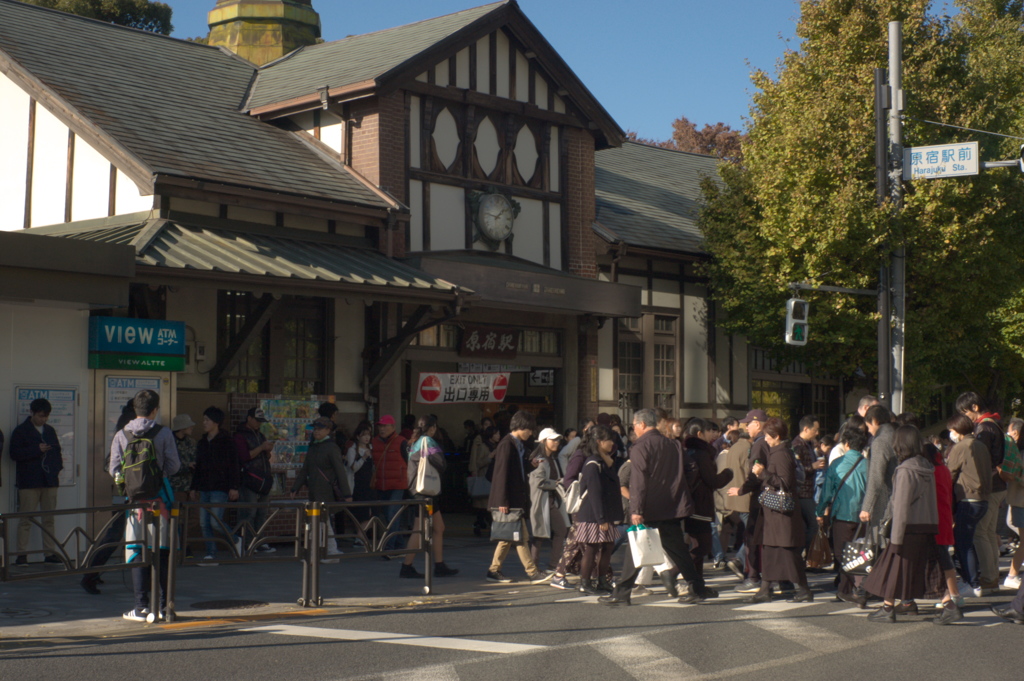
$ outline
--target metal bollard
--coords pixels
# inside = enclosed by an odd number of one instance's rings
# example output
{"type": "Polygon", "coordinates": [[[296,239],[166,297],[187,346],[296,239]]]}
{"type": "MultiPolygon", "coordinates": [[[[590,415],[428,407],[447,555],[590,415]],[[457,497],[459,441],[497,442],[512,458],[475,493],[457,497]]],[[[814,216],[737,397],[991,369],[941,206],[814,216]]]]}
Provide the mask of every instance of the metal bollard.
{"type": "Polygon", "coordinates": [[[178,549],[178,529],[179,523],[180,505],[176,501],[170,511],[169,538],[169,553],[167,583],[167,611],[166,618],[168,622],[173,622],[175,618],[175,585],[177,573],[178,549]]]}
{"type": "Polygon", "coordinates": [[[310,607],[317,606],[323,603],[320,594],[320,562],[322,555],[322,548],[320,544],[321,534],[322,503],[314,502],[308,512],[311,516],[310,533],[310,607]]]}
{"type": "Polygon", "coordinates": [[[147,623],[153,623],[158,620],[159,610],[160,582],[160,558],[159,523],[160,517],[159,502],[154,502],[146,511],[147,520],[146,537],[145,545],[149,552],[151,589],[150,594],[150,612],[147,616],[147,623]]]}

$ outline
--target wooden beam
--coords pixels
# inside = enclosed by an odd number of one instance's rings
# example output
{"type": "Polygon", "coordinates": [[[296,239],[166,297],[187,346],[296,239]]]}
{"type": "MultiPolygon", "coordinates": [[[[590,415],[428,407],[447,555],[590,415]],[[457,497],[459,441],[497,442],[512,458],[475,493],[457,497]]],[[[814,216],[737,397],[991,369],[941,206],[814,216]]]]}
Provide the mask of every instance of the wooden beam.
{"type": "Polygon", "coordinates": [[[210,382],[212,386],[218,384],[223,376],[234,367],[245,354],[253,342],[266,325],[281,302],[281,298],[276,298],[269,294],[265,294],[257,306],[246,319],[245,323],[236,336],[218,359],[217,363],[210,372],[210,382]]]}
{"type": "Polygon", "coordinates": [[[480,179],[472,179],[417,169],[411,169],[409,172],[411,179],[455,186],[480,191],[484,191],[491,186],[503,191],[507,191],[520,197],[542,200],[546,200],[560,203],[563,199],[562,195],[556,192],[548,192],[520,185],[510,186],[502,182],[496,182],[480,179]]]}
{"type": "Polygon", "coordinates": [[[26,230],[31,227],[32,196],[34,165],[35,128],[36,112],[36,100],[32,97],[29,102],[28,138],[27,145],[26,186],[24,209],[24,219],[23,226],[26,230]]]}
{"type": "Polygon", "coordinates": [[[402,89],[426,96],[430,96],[449,101],[466,104],[470,104],[493,110],[578,128],[586,128],[585,122],[569,114],[564,114],[541,108],[531,103],[510,100],[476,91],[464,89],[453,86],[439,86],[417,81],[412,81],[403,85],[402,89]]]}
{"type": "Polygon", "coordinates": [[[400,332],[394,337],[380,344],[381,350],[380,355],[369,369],[365,375],[367,389],[371,389],[377,386],[383,377],[391,369],[408,346],[419,332],[437,325],[449,319],[454,315],[447,315],[439,319],[424,323],[420,323],[432,309],[430,305],[421,305],[413,312],[400,332]]]}

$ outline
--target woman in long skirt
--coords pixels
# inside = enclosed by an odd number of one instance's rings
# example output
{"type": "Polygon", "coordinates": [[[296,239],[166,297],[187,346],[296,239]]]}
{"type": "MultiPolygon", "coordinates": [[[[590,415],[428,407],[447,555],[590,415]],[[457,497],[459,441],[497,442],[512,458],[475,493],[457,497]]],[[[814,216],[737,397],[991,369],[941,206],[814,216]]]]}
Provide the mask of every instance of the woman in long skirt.
{"type": "Polygon", "coordinates": [[[933,554],[938,524],[934,465],[927,455],[922,437],[915,426],[906,425],[898,428],[894,438],[894,450],[899,463],[895,471],[891,501],[892,521],[890,542],[864,582],[865,590],[882,598],[884,605],[867,618],[873,621],[896,622],[895,600],[911,601],[923,597],[926,591],[926,572],[928,561],[933,554]]]}

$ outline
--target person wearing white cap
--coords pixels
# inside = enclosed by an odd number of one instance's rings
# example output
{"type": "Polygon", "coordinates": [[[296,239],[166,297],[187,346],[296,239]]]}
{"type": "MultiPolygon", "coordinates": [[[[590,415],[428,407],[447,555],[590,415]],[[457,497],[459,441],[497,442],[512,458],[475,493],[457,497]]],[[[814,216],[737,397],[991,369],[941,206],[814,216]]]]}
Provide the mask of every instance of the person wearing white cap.
{"type": "Polygon", "coordinates": [[[556,493],[556,488],[563,475],[558,455],[561,444],[561,434],[549,427],[543,429],[538,437],[538,444],[531,456],[531,462],[534,468],[529,475],[529,480],[531,503],[530,520],[531,526],[531,552],[534,563],[539,565],[540,539],[550,539],[551,549],[548,562],[548,569],[554,570],[562,554],[564,541],[568,532],[569,520],[560,495],[556,493]]]}

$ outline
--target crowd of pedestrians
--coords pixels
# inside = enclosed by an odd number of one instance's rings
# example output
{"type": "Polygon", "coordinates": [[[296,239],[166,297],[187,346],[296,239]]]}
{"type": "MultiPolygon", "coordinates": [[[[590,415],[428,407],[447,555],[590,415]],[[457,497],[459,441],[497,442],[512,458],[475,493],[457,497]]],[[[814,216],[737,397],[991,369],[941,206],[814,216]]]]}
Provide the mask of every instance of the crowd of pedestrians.
{"type": "MultiPolygon", "coordinates": [[[[927,596],[937,600],[934,623],[947,624],[962,619],[965,599],[994,595],[1001,587],[1018,591],[1013,603],[992,610],[1008,622],[1024,623],[1024,591],[1020,576],[1023,551],[1018,538],[1008,574],[999,575],[1000,521],[1004,516],[1011,537],[1024,525],[1024,469],[1018,444],[1024,421],[1014,418],[1006,424],[973,393],[964,393],[941,433],[926,439],[914,414],[896,415],[867,395],[835,434],[823,434],[817,417],[803,416],[792,438],[786,423],[758,409],[718,424],[700,417],[681,421],[658,409],[639,409],[627,425],[614,415],[602,414],[561,432],[550,426],[539,429],[532,412],[510,408],[480,422],[466,421],[461,446],[454,444],[435,416],[405,417],[401,431],[390,414],[358,425],[349,436],[339,426],[336,406],[325,402],[313,424],[308,452],[288,491],[294,499],[304,488],[313,502],[361,501],[365,504],[332,518],[335,535],[345,534],[345,517],[353,517],[364,529],[374,513],[393,530],[412,525],[408,549],[420,549],[420,532],[429,515],[435,577],[459,573],[444,562],[443,497],[454,493],[451,475],[442,486],[417,495],[415,481],[422,462],[440,476],[448,467],[448,454],[463,454],[467,463],[466,493],[472,499],[477,537],[495,533],[495,549],[484,578],[499,583],[513,582],[502,570],[513,547],[529,581],[597,596],[607,606],[629,605],[657,583],[684,603],[697,603],[719,596],[706,582],[706,566],[733,575],[749,603],[765,603],[783,594],[792,602],[814,601],[807,571],[833,570],[836,598],[864,609],[873,600],[879,604],[868,620],[886,622],[921,613],[917,601],[927,596]],[[640,526],[658,531],[663,552],[661,565],[636,565],[626,537],[640,526]],[[410,497],[425,501],[419,518],[394,520],[399,501],[410,497]],[[843,551],[860,540],[875,550],[864,565],[847,561],[843,551]],[[807,561],[827,542],[834,557],[832,566],[807,561]],[[612,556],[625,545],[618,571],[612,556]]],[[[261,536],[274,478],[273,446],[260,430],[266,415],[253,407],[231,433],[224,410],[211,406],[203,412],[198,441],[191,438],[196,425],[187,414],[178,414],[167,429],[159,424],[159,395],[143,390],[124,407],[105,467],[133,501],[153,501],[164,515],[174,501],[201,501],[199,517],[205,552],[201,565],[214,566],[219,546],[232,545],[238,553],[275,551],[261,536]],[[129,461],[144,449],[159,468],[159,486],[137,494],[139,479],[125,481],[129,461]],[[225,523],[225,510],[238,500],[236,524],[225,523]]],[[[12,433],[11,454],[18,464],[19,499],[24,509],[52,509],[60,460],[59,440],[46,422],[51,405],[36,399],[29,418],[12,433]]],[[[126,562],[138,561],[144,531],[142,514],[116,513],[104,543],[126,537],[126,562]]],[[[166,584],[161,584],[160,613],[150,613],[148,572],[132,569],[136,606],[124,616],[133,621],[164,617],[166,584]]],[[[399,578],[422,578],[409,552],[399,567],[399,578]]],[[[171,539],[163,531],[153,549],[165,566],[171,539]]],[[[83,577],[84,590],[98,594],[98,572],[83,577]]],[[[403,549],[401,532],[392,532],[384,551],[403,549]]],[[[29,523],[20,524],[17,551],[26,551],[29,523]]],[[[60,562],[52,546],[45,545],[45,561],[60,562]]],[[[327,541],[327,557],[341,553],[341,545],[327,541]]],[[[103,565],[111,553],[100,551],[90,565],[103,565]]]]}

